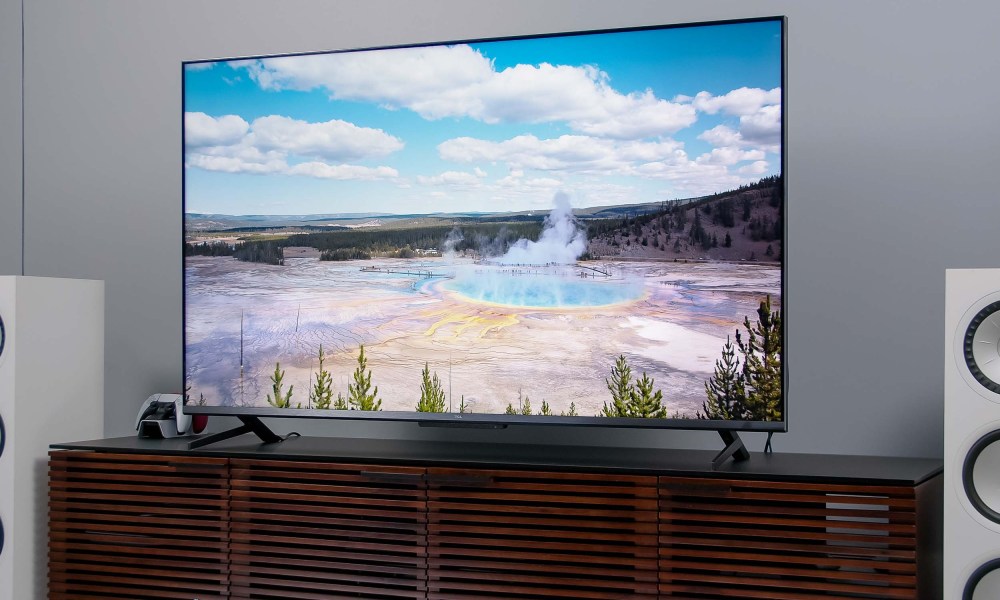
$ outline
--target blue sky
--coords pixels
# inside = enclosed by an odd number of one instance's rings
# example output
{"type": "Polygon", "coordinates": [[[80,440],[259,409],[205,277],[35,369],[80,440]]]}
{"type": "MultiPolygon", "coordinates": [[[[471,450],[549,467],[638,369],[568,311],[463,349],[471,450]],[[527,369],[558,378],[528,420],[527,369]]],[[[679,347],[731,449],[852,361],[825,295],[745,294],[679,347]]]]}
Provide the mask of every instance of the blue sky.
{"type": "Polygon", "coordinates": [[[658,201],[722,191],[780,172],[780,22],[759,22],[354,52],[347,52],[190,64],[184,69],[186,212],[237,214],[400,213],[547,210],[556,191],[566,191],[575,207],[658,201]]]}

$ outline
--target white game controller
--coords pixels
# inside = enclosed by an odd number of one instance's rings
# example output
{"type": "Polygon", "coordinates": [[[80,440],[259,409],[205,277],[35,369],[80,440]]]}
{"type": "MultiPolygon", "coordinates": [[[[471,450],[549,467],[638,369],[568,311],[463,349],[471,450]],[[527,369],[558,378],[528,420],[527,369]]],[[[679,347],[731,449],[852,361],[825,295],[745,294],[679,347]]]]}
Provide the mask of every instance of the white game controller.
{"type": "Polygon", "coordinates": [[[135,425],[139,437],[156,439],[178,437],[193,434],[192,417],[184,412],[184,403],[183,396],[179,394],[153,394],[146,399],[139,411],[135,425]]]}

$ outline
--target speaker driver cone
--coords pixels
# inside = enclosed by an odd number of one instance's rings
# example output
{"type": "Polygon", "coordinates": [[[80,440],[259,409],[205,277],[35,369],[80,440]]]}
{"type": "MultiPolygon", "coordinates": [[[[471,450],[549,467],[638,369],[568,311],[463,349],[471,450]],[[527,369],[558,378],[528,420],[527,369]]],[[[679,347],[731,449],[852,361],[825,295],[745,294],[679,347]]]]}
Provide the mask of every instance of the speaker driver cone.
{"type": "Polygon", "coordinates": [[[989,433],[977,440],[970,449],[965,458],[962,471],[963,485],[967,496],[973,507],[981,514],[992,522],[1000,524],[1000,429],[989,433]]]}
{"type": "Polygon", "coordinates": [[[994,559],[985,563],[975,570],[967,582],[962,596],[962,600],[994,600],[1000,597],[1000,559],[994,559]]]}

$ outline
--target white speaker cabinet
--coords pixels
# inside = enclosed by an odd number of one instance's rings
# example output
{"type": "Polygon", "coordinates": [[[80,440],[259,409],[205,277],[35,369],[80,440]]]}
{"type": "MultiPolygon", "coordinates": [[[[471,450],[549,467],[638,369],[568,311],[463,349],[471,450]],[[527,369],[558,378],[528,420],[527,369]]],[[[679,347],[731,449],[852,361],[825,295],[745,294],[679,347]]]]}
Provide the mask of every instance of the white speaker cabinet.
{"type": "Polygon", "coordinates": [[[47,483],[47,456],[49,444],[70,439],[94,439],[103,436],[104,372],[104,283],[100,281],[4,276],[0,278],[0,345],[0,416],[3,426],[0,460],[0,518],[3,530],[3,547],[0,551],[0,600],[42,599],[46,597],[47,483]]]}
{"type": "Polygon", "coordinates": [[[968,600],[1000,599],[1000,269],[947,270],[946,280],[945,377],[945,447],[944,598],[968,600]]]}

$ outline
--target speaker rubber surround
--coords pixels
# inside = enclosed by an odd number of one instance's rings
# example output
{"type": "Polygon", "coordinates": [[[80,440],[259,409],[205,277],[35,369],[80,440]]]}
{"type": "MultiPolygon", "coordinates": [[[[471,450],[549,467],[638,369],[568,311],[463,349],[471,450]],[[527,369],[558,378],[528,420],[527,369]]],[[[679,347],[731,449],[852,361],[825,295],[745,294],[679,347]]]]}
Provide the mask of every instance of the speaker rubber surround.
{"type": "Polygon", "coordinates": [[[2,316],[0,316],[0,356],[2,356],[4,350],[6,338],[5,332],[5,328],[2,316]]]}
{"type": "Polygon", "coordinates": [[[1000,570],[1000,557],[989,561],[983,564],[976,569],[969,578],[963,591],[962,600],[974,600],[974,593],[979,583],[988,575],[993,572],[1000,570]]]}
{"type": "Polygon", "coordinates": [[[976,511],[994,523],[1000,524],[1000,513],[992,508],[983,500],[975,486],[974,477],[974,469],[980,455],[986,448],[1000,440],[1000,430],[995,430],[985,435],[975,442],[966,455],[962,469],[963,486],[967,497],[976,511]]]}
{"type": "Polygon", "coordinates": [[[3,455],[6,442],[6,434],[5,427],[2,415],[0,415],[0,457],[4,456],[3,455]]]}

